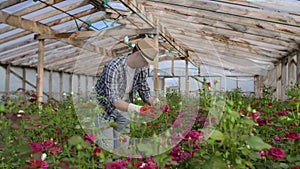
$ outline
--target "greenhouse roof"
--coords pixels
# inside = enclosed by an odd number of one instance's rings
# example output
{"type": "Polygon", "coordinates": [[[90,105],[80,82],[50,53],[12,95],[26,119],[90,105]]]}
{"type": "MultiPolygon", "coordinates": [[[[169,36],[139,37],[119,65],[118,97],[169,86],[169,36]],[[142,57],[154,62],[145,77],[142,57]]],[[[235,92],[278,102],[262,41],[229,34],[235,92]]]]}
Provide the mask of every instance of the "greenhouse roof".
{"type": "Polygon", "coordinates": [[[159,61],[172,60],[183,60],[187,59],[196,66],[207,65],[231,71],[239,72],[249,75],[260,75],[271,69],[284,58],[299,50],[300,38],[300,1],[296,0],[192,0],[185,1],[179,0],[121,0],[117,1],[97,0],[0,0],[0,7],[0,64],[18,65],[34,67],[38,66],[39,40],[44,39],[44,65],[46,69],[80,74],[95,75],[100,72],[105,62],[115,57],[129,52],[131,45],[141,38],[159,33],[158,37],[160,52],[159,61]]]}

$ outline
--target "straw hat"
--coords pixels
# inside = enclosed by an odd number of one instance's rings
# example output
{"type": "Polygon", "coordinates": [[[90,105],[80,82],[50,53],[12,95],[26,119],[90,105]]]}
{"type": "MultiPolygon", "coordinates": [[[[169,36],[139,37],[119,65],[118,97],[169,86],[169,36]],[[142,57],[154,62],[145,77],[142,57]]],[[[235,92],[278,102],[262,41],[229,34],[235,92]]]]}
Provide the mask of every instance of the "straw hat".
{"type": "Polygon", "coordinates": [[[141,52],[142,56],[145,58],[148,63],[149,63],[153,62],[158,53],[158,49],[155,44],[154,40],[149,38],[145,38],[143,39],[138,41],[136,45],[137,49],[141,52]]]}

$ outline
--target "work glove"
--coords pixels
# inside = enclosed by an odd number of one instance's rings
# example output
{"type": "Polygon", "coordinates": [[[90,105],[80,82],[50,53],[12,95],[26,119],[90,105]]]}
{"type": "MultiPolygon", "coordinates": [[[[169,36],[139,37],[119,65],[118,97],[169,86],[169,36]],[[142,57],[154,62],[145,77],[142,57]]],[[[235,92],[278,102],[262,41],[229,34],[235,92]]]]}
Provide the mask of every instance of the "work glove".
{"type": "Polygon", "coordinates": [[[132,103],[131,102],[128,106],[128,110],[127,111],[131,113],[140,113],[140,110],[142,106],[137,105],[132,103]]]}
{"type": "Polygon", "coordinates": [[[153,106],[158,105],[160,102],[161,101],[157,98],[155,98],[153,102],[153,106]]]}

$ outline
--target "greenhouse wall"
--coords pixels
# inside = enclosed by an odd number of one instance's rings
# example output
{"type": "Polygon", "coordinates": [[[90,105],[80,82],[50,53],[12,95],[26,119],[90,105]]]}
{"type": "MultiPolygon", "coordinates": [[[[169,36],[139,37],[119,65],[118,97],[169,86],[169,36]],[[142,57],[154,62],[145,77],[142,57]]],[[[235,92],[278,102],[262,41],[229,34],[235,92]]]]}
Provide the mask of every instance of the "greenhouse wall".
{"type": "MultiPolygon", "coordinates": [[[[59,101],[63,99],[67,96],[71,94],[77,98],[79,96],[84,98],[88,98],[93,89],[95,83],[97,79],[97,77],[86,76],[86,75],[73,74],[48,70],[45,69],[43,79],[43,101],[47,101],[50,98],[59,101]]],[[[4,96],[17,96],[18,90],[23,89],[27,91],[34,91],[35,93],[36,87],[36,73],[37,75],[36,69],[32,68],[5,65],[1,65],[0,68],[1,79],[0,84],[0,93],[1,97],[4,96]]]]}
{"type": "Polygon", "coordinates": [[[297,64],[299,64],[297,60],[297,53],[291,53],[293,54],[289,57],[282,59],[282,61],[276,65],[274,69],[268,71],[265,75],[259,76],[256,77],[256,86],[255,84],[256,91],[255,92],[257,96],[261,96],[265,89],[266,90],[270,90],[270,92],[272,92],[273,97],[275,97],[281,99],[285,99],[287,98],[286,93],[288,86],[298,83],[299,85],[299,80],[300,80],[297,76],[297,73],[299,73],[299,70],[297,70],[297,64]]]}

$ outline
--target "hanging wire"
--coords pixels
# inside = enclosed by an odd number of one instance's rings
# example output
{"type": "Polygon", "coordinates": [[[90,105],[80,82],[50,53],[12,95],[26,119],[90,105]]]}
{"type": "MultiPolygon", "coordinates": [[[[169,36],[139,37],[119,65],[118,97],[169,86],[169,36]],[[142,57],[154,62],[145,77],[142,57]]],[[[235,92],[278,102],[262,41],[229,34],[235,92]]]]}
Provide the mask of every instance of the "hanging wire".
{"type": "MultiPolygon", "coordinates": [[[[106,6],[115,12],[120,16],[121,16],[123,15],[111,6],[108,4],[107,0],[102,0],[104,1],[100,0],[101,1],[97,0],[99,3],[100,1],[102,5],[105,4],[105,6],[106,6]]],[[[139,26],[138,26],[133,22],[129,20],[127,20],[137,28],[139,28],[139,26]]]]}
{"type": "Polygon", "coordinates": [[[59,8],[47,3],[48,2],[45,2],[41,0],[32,0],[35,2],[39,1],[40,2],[57,10],[62,12],[63,13],[67,14],[69,16],[73,17],[76,23],[77,28],[79,31],[82,27],[83,26],[79,27],[77,22],[76,19],[77,19],[88,26],[89,27],[91,27],[97,30],[99,29],[97,28],[92,25],[92,24],[82,20],[83,19],[77,18],[71,14],[70,14],[67,12],[63,10],[59,9],[59,8]]]}

